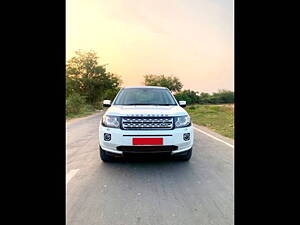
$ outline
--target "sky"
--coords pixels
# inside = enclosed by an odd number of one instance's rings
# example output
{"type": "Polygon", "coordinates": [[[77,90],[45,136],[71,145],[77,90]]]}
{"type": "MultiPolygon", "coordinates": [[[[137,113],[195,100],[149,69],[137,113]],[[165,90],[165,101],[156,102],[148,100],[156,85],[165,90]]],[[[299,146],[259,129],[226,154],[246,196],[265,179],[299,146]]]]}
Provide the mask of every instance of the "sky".
{"type": "Polygon", "coordinates": [[[234,51],[233,18],[233,0],[100,0],[66,0],[66,60],[75,55],[75,51],[80,49],[85,51],[94,50],[99,57],[99,64],[107,64],[107,71],[119,75],[123,81],[122,86],[138,86],[143,84],[145,74],[161,74],[178,77],[183,85],[183,89],[191,89],[195,91],[212,93],[221,89],[234,90],[234,51]]]}

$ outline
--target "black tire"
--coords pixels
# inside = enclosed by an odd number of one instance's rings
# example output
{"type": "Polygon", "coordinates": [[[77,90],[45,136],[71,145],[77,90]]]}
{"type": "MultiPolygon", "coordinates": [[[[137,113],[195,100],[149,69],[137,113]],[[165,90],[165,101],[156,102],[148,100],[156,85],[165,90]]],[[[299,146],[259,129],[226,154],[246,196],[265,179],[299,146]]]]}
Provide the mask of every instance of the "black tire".
{"type": "Polygon", "coordinates": [[[177,159],[181,161],[189,161],[192,155],[192,147],[190,150],[186,151],[186,153],[182,155],[177,156],[176,159],[177,159]]]}
{"type": "Polygon", "coordinates": [[[112,162],[114,158],[112,156],[108,155],[106,151],[105,151],[99,146],[100,157],[103,162],[112,162]]]}

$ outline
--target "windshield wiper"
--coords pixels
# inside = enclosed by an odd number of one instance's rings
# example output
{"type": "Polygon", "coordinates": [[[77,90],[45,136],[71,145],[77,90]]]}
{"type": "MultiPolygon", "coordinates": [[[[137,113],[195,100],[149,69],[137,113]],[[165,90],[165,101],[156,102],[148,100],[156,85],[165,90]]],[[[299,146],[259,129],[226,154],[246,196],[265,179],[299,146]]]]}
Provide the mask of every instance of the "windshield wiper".
{"type": "Polygon", "coordinates": [[[122,104],[125,105],[154,105],[152,104],[122,104]]]}
{"type": "Polygon", "coordinates": [[[154,105],[167,106],[174,105],[176,104],[156,104],[154,105]]]}

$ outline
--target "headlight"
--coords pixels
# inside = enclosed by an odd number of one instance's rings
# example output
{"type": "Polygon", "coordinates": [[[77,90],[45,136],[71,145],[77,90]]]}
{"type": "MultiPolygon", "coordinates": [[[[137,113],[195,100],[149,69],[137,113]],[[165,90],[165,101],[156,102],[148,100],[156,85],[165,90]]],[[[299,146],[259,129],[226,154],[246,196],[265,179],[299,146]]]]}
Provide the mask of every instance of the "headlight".
{"type": "Polygon", "coordinates": [[[104,115],[102,119],[102,125],[106,127],[119,128],[120,126],[120,117],[116,116],[114,116],[104,115]]]}
{"type": "Polygon", "coordinates": [[[187,115],[188,116],[183,116],[175,117],[175,127],[177,128],[182,127],[186,127],[191,125],[191,121],[189,116],[187,115]]]}

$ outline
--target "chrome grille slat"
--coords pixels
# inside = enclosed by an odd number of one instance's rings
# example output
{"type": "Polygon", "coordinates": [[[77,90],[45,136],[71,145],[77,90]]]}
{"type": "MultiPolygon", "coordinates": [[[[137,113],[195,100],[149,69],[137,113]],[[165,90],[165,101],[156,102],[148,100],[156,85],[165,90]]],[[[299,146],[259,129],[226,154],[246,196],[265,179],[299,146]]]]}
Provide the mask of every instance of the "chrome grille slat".
{"type": "Polygon", "coordinates": [[[171,117],[149,117],[145,118],[129,117],[123,117],[122,120],[122,125],[123,129],[172,129],[173,127],[173,118],[171,117]]]}

